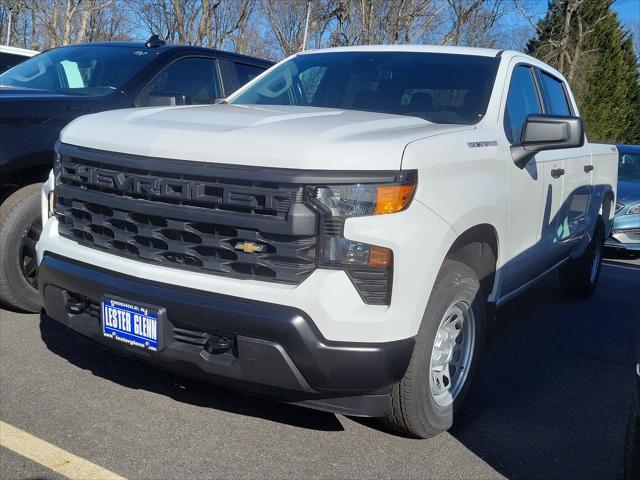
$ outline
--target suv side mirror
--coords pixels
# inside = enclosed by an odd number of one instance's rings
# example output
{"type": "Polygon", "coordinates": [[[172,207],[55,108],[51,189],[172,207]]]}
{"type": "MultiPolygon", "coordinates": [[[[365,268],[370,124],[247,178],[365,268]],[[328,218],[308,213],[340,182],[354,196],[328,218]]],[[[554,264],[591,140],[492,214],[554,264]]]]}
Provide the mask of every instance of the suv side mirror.
{"type": "Polygon", "coordinates": [[[180,92],[157,91],[149,93],[144,106],[172,106],[187,105],[191,104],[191,100],[188,94],[180,92]]]}
{"type": "Polygon", "coordinates": [[[528,115],[523,130],[521,143],[510,147],[514,163],[521,168],[525,167],[530,158],[540,151],[581,147],[584,143],[584,127],[580,117],[548,115],[528,115]]]}

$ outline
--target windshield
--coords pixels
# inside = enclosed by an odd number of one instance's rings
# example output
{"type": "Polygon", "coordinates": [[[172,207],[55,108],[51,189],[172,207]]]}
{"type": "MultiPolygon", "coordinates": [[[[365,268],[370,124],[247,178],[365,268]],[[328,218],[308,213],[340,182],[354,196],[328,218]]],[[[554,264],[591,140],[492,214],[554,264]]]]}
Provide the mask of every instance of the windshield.
{"type": "Polygon", "coordinates": [[[495,77],[499,58],[449,54],[405,52],[327,52],[299,55],[277,67],[268,73],[231,102],[235,104],[276,105],[291,105],[333,108],[415,116],[437,123],[473,124],[479,121],[485,114],[495,77]]]}
{"type": "Polygon", "coordinates": [[[113,90],[120,90],[130,78],[156,57],[157,53],[143,47],[89,46],[84,45],[58,48],[31,58],[0,75],[0,86],[7,86],[48,90],[67,94],[86,95],[99,95],[108,93],[113,90]]]}
{"type": "Polygon", "coordinates": [[[623,180],[640,181],[640,153],[635,154],[620,152],[619,161],[618,177],[623,180]]]}

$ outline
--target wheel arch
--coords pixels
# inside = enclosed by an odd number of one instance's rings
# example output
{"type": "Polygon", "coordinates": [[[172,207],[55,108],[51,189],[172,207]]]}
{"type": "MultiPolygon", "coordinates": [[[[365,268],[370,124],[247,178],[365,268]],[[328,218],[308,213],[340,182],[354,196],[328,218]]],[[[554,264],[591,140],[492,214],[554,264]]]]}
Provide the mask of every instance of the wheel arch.
{"type": "Polygon", "coordinates": [[[47,180],[50,171],[52,167],[51,163],[44,163],[39,165],[35,165],[28,168],[12,171],[3,176],[0,188],[0,205],[12,194],[19,189],[31,184],[43,182],[47,180]]]}
{"type": "Polygon", "coordinates": [[[486,223],[482,223],[469,228],[459,235],[449,249],[446,255],[446,258],[458,261],[470,267],[475,272],[479,279],[485,296],[489,297],[494,289],[496,273],[497,262],[499,251],[499,242],[497,230],[493,225],[486,223]]]}
{"type": "Polygon", "coordinates": [[[599,209],[599,215],[604,225],[605,237],[606,238],[610,235],[613,225],[613,221],[615,214],[615,195],[612,189],[608,189],[604,194],[602,202],[599,209]]]}

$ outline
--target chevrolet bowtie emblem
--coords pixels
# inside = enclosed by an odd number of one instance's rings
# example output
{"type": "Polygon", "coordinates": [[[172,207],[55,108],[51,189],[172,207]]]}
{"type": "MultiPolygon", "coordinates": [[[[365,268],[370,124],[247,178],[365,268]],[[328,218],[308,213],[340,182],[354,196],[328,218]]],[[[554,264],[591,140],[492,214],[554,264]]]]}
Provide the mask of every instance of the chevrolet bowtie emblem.
{"type": "Polygon", "coordinates": [[[234,245],[234,249],[241,250],[246,253],[262,253],[265,247],[266,246],[252,242],[248,242],[240,242],[234,245]]]}

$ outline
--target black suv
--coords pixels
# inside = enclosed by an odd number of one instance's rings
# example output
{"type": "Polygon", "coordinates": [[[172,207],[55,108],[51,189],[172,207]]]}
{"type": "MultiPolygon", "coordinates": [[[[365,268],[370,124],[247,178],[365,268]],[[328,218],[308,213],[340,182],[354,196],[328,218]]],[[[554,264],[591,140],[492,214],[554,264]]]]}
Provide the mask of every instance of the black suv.
{"type": "Polygon", "coordinates": [[[51,167],[54,145],[62,128],[76,117],[106,110],[135,107],[196,104],[212,104],[228,95],[272,65],[268,61],[226,52],[190,46],[168,46],[154,36],[146,43],[95,43],[60,47],[35,56],[0,75],[0,303],[25,311],[38,311],[40,305],[35,278],[36,262],[35,246],[41,231],[40,188],[51,167]]]}

